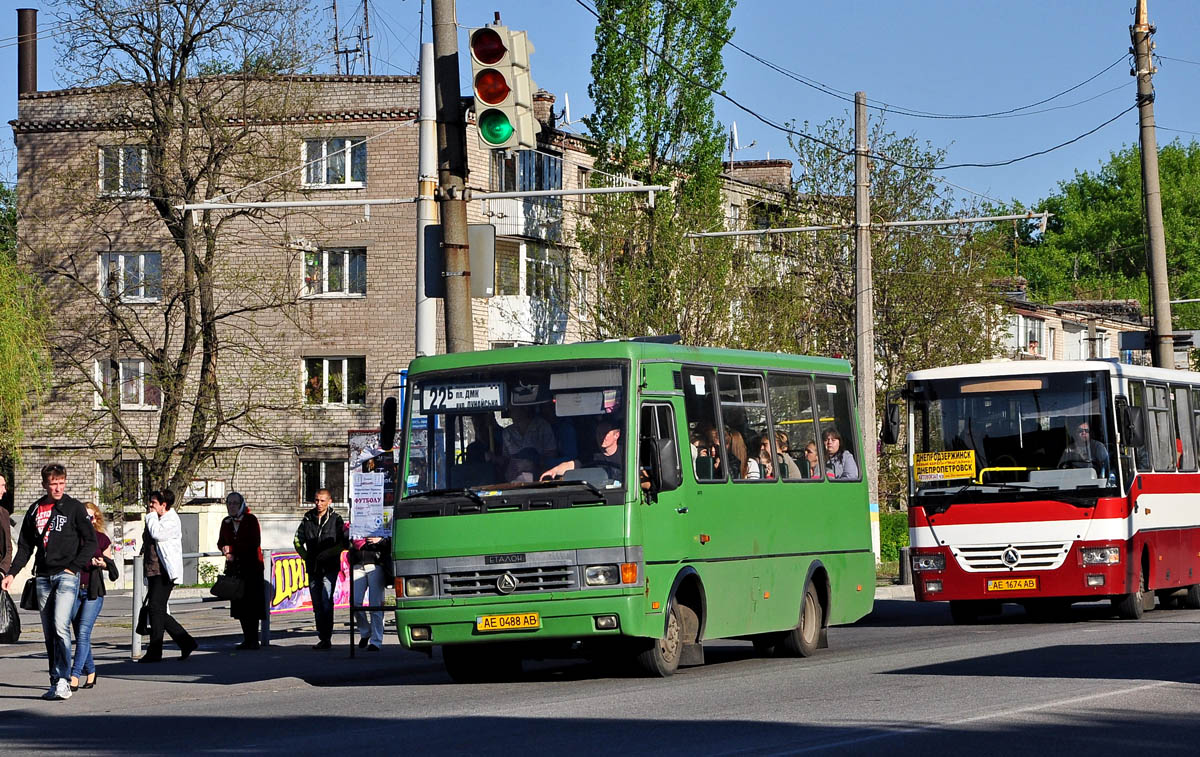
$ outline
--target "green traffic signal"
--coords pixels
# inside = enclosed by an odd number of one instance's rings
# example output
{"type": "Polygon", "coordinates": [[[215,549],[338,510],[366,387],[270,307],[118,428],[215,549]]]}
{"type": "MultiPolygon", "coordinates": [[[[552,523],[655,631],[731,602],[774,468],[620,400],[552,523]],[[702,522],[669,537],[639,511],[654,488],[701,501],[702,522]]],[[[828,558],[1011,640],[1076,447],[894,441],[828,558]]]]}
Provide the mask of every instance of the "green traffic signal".
{"type": "Polygon", "coordinates": [[[478,119],[478,129],[483,140],[490,145],[502,145],[510,139],[514,132],[514,126],[503,112],[498,110],[487,110],[478,119]]]}

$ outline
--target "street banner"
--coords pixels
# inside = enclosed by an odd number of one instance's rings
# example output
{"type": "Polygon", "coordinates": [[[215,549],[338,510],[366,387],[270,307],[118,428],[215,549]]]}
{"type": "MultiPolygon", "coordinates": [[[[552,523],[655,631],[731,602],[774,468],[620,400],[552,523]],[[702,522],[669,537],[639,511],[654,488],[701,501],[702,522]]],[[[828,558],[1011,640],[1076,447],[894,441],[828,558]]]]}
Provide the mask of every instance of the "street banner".
{"type": "Polygon", "coordinates": [[[390,536],[390,524],[385,516],[384,498],[386,477],[384,473],[363,473],[355,472],[351,474],[352,480],[352,495],[350,521],[350,539],[360,539],[374,536],[385,537],[390,536]]]}
{"type": "MultiPolygon", "coordinates": [[[[308,586],[308,577],[303,559],[295,552],[278,552],[272,554],[270,567],[271,583],[270,613],[275,614],[302,611],[311,611],[312,604],[308,586]]],[[[340,569],[334,591],[334,608],[348,608],[350,596],[349,572],[346,551],[341,554],[340,569]]]]}

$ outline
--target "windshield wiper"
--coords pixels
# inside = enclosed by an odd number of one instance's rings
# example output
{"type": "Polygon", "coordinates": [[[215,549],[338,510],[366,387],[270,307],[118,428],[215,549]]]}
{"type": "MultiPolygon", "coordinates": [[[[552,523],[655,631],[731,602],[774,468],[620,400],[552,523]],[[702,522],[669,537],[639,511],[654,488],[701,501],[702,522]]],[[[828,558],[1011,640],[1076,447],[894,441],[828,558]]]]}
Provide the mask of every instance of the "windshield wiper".
{"type": "Polygon", "coordinates": [[[576,480],[549,479],[536,483],[535,488],[551,488],[567,486],[581,486],[585,487],[593,494],[602,499],[604,498],[603,491],[590,482],[582,479],[576,480]]]}
{"type": "Polygon", "coordinates": [[[485,503],[482,497],[473,490],[464,488],[446,488],[411,494],[403,497],[402,501],[413,499],[429,497],[438,497],[465,496],[477,504],[484,505],[485,503]]]}

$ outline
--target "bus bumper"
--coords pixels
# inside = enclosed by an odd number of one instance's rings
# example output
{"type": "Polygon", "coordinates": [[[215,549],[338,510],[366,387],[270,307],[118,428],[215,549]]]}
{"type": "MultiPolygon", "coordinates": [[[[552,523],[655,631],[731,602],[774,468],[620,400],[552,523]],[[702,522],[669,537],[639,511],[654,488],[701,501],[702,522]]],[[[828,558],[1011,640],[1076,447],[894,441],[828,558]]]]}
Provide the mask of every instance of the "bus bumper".
{"type": "MultiPolygon", "coordinates": [[[[423,649],[443,644],[498,643],[516,643],[537,644],[543,641],[585,640],[598,638],[641,635],[647,624],[644,595],[641,590],[635,595],[569,598],[531,598],[527,601],[492,602],[397,609],[395,616],[399,640],[406,648],[423,649]],[[485,616],[526,615],[537,612],[538,627],[506,630],[481,630],[481,626],[497,624],[484,621],[485,616]]],[[[662,627],[662,611],[653,613],[654,625],[662,627]]]]}
{"type": "Polygon", "coordinates": [[[1016,602],[1042,598],[1067,598],[1077,601],[1094,601],[1126,593],[1127,578],[1125,545],[1120,542],[1079,542],[1071,546],[1071,552],[1061,566],[1053,570],[1016,570],[969,572],[961,567],[947,547],[912,549],[914,595],[917,601],[977,600],[1016,602]],[[1084,565],[1081,549],[1111,546],[1121,546],[1121,562],[1105,565],[1084,565]],[[941,555],[945,567],[938,570],[920,570],[916,568],[920,559],[941,555]]]}

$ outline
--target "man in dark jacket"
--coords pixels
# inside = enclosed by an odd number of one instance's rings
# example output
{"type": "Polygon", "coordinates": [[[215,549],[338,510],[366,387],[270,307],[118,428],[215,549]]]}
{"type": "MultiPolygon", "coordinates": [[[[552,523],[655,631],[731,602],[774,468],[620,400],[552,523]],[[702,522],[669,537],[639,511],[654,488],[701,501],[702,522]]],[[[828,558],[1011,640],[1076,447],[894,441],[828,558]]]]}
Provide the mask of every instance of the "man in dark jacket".
{"type": "Polygon", "coordinates": [[[315,617],[319,640],[312,649],[326,650],[331,648],[334,612],[334,591],[340,570],[341,553],[347,548],[343,518],[330,508],[332,497],[329,489],[319,489],[315,496],[315,507],[305,514],[295,534],[294,545],[306,565],[309,581],[310,596],[315,617]]]}
{"type": "Polygon", "coordinates": [[[80,574],[88,568],[97,543],[95,533],[84,505],[66,494],[66,470],[60,463],[43,466],[42,479],[46,494],[31,505],[21,524],[16,554],[9,573],[0,582],[0,588],[8,590],[15,574],[20,572],[35,552],[35,584],[49,663],[50,688],[43,699],[68,699],[71,695],[69,684],[72,649],[71,619],[78,591],[80,574]]]}

